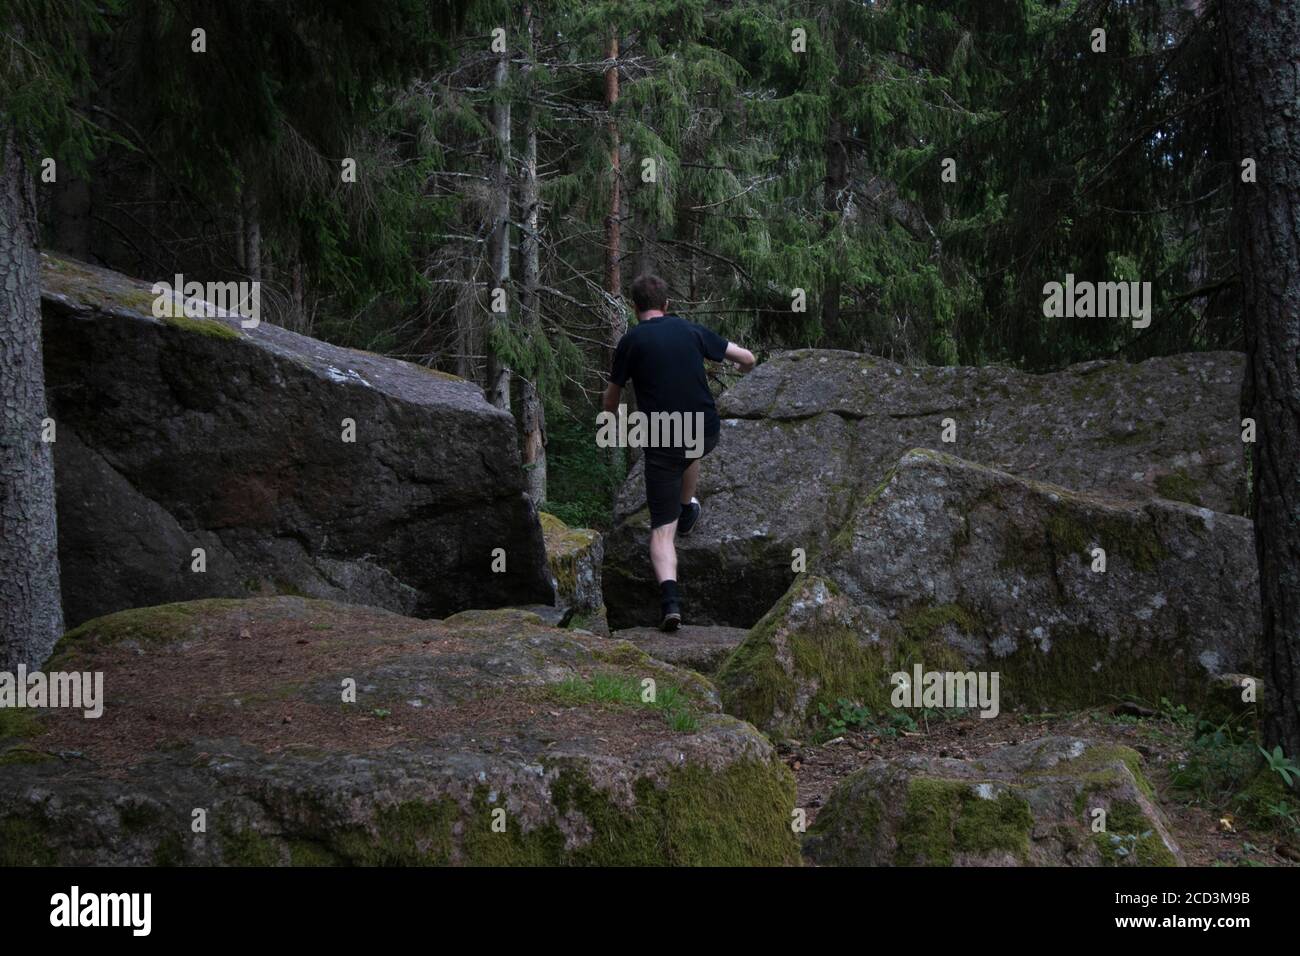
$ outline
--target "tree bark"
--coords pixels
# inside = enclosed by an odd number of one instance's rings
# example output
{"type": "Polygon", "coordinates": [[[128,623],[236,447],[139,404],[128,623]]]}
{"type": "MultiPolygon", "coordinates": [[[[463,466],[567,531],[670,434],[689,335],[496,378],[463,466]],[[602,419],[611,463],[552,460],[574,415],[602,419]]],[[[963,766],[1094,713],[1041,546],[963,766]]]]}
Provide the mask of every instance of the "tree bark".
{"type": "MultiPolygon", "coordinates": [[[[527,49],[523,69],[525,94],[528,98],[525,114],[524,149],[519,195],[519,204],[523,219],[523,232],[520,238],[521,280],[521,315],[530,336],[543,337],[539,317],[540,259],[540,194],[537,169],[537,119],[531,83],[534,70],[533,18],[531,4],[525,2],[523,9],[527,49]]],[[[546,500],[547,486],[546,436],[544,406],[535,381],[521,378],[521,425],[523,437],[522,457],[526,472],[527,494],[538,507],[546,500]]]]}
{"type": "MultiPolygon", "coordinates": [[[[833,118],[830,122],[825,150],[826,175],[823,184],[823,208],[826,213],[826,233],[838,227],[843,214],[843,195],[848,183],[848,158],[843,127],[839,120],[833,118]]],[[[824,333],[833,334],[839,325],[840,311],[841,284],[838,275],[831,275],[827,279],[823,290],[821,316],[824,333]]]]}
{"type": "Polygon", "coordinates": [[[43,440],[42,423],[47,416],[41,335],[40,285],[35,184],[22,159],[16,134],[0,115],[0,295],[0,670],[13,670],[20,663],[34,669],[44,662],[63,630],[57,537],[53,445],[43,440]]]}
{"type": "Polygon", "coordinates": [[[470,254],[467,250],[464,255],[458,256],[454,263],[455,274],[459,285],[459,292],[454,302],[453,311],[455,322],[456,375],[469,381],[478,381],[477,359],[481,326],[479,319],[479,299],[470,264],[470,254]]]}
{"type": "Polygon", "coordinates": [[[1266,681],[1264,735],[1268,748],[1279,746],[1291,758],[1300,758],[1300,125],[1295,120],[1296,105],[1300,100],[1300,77],[1294,63],[1300,44],[1300,5],[1276,0],[1232,0],[1221,7],[1235,157],[1235,234],[1241,279],[1247,361],[1242,402],[1243,415],[1255,419],[1258,439],[1251,449],[1256,551],[1259,567],[1262,612],[1261,659],[1266,681]],[[1241,182],[1240,161],[1247,158],[1256,160],[1256,183],[1241,182]]]}
{"type": "MultiPolygon", "coordinates": [[[[504,52],[499,55],[495,70],[494,85],[497,97],[492,109],[492,119],[496,142],[496,158],[492,178],[493,186],[492,229],[489,246],[494,289],[508,289],[510,279],[510,206],[511,108],[505,92],[509,76],[509,54],[504,52]]],[[[510,387],[511,371],[501,358],[490,334],[485,337],[487,361],[485,389],[489,401],[498,408],[510,410],[510,387]]],[[[506,320],[500,313],[490,311],[489,329],[500,329],[506,320]]],[[[493,290],[489,297],[490,305],[496,296],[493,290]]]]}
{"type": "Polygon", "coordinates": [[[619,98],[619,41],[616,33],[609,38],[606,58],[611,62],[605,72],[605,105],[609,114],[608,127],[611,172],[609,206],[605,222],[606,232],[606,254],[605,285],[611,304],[611,317],[607,348],[606,364],[612,361],[613,351],[626,328],[621,302],[621,169],[619,130],[613,112],[619,98]]]}
{"type": "MultiPolygon", "coordinates": [[[[612,31],[607,44],[607,59],[609,63],[605,72],[605,106],[608,113],[608,127],[611,183],[608,212],[605,223],[606,235],[605,287],[609,303],[609,321],[604,367],[609,370],[618,341],[628,329],[621,299],[621,161],[620,138],[614,110],[619,98],[619,42],[617,32],[612,31]]],[[[609,450],[611,466],[616,473],[627,465],[623,449],[613,445],[609,450]]],[[[611,495],[611,504],[616,507],[617,489],[616,483],[611,495]]]]}
{"type": "Polygon", "coordinates": [[[256,197],[246,191],[243,200],[243,211],[242,222],[244,235],[242,249],[245,260],[245,271],[250,281],[260,282],[262,278],[261,243],[260,219],[256,197]]]}
{"type": "Polygon", "coordinates": [[[292,327],[294,331],[304,334],[311,334],[306,315],[304,268],[301,257],[296,250],[291,261],[290,283],[292,327]]]}

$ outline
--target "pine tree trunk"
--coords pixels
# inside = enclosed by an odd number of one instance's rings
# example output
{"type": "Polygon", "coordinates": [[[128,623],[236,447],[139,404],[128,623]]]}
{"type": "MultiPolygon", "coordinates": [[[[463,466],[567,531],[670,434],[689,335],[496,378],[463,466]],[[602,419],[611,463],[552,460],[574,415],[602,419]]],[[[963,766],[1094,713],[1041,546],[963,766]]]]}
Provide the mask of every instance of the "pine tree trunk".
{"type": "Polygon", "coordinates": [[[294,331],[305,334],[310,334],[311,330],[308,326],[306,315],[305,300],[305,289],[303,271],[303,263],[300,255],[296,251],[291,261],[291,279],[290,284],[292,327],[294,331]]]}
{"type": "Polygon", "coordinates": [[[22,161],[14,132],[0,119],[0,330],[0,670],[12,670],[21,663],[33,668],[43,663],[63,630],[57,537],[53,445],[42,440],[42,422],[47,417],[41,339],[40,278],[34,181],[22,161]]]}
{"type": "MultiPolygon", "coordinates": [[[[493,172],[493,225],[489,246],[494,289],[508,289],[510,277],[510,195],[511,107],[503,92],[508,83],[509,53],[501,53],[496,65],[494,83],[498,96],[492,110],[497,154],[493,172]]],[[[496,407],[509,410],[511,371],[501,358],[489,335],[485,338],[487,361],[485,389],[489,401],[496,407]]],[[[506,319],[499,313],[491,311],[489,324],[490,328],[499,328],[506,319]]],[[[494,290],[489,297],[490,303],[495,297],[494,290]]]]}
{"type": "Polygon", "coordinates": [[[535,384],[522,378],[520,403],[521,409],[520,415],[523,434],[523,461],[526,471],[526,491],[533,503],[539,507],[546,501],[547,489],[547,461],[545,447],[545,416],[543,403],[535,384]]]}
{"type": "MultiPolygon", "coordinates": [[[[607,57],[610,63],[605,72],[605,105],[609,114],[608,131],[610,146],[611,185],[605,235],[606,252],[605,286],[608,296],[610,314],[604,368],[610,369],[618,341],[627,330],[621,300],[621,159],[619,132],[614,114],[619,95],[618,37],[616,31],[608,38],[607,57]]],[[[615,473],[626,464],[622,448],[615,446],[609,449],[610,460],[615,473]]],[[[611,502],[616,504],[617,490],[616,484],[612,492],[611,502]]]]}
{"type": "Polygon", "coordinates": [[[1300,78],[1295,65],[1296,50],[1300,50],[1300,5],[1274,0],[1233,0],[1221,6],[1236,163],[1249,157],[1257,163],[1257,182],[1241,182],[1240,165],[1236,165],[1235,235],[1241,276],[1247,364],[1243,393],[1243,415],[1256,419],[1258,441],[1252,446],[1256,550],[1259,566],[1262,609],[1262,663],[1266,680],[1264,736],[1268,747],[1280,746],[1286,755],[1300,760],[1300,128],[1295,115],[1300,98],[1300,78]]]}
{"type": "Polygon", "coordinates": [[[467,251],[455,259],[454,266],[460,290],[452,307],[455,321],[456,374],[469,381],[477,381],[478,372],[477,365],[479,323],[478,318],[478,296],[469,267],[471,254],[467,251]]]}
{"type": "Polygon", "coordinates": [[[619,131],[613,113],[619,97],[618,37],[614,33],[608,41],[607,55],[610,65],[605,72],[605,105],[609,115],[608,126],[611,174],[609,208],[605,223],[606,229],[606,251],[605,286],[611,302],[611,315],[606,362],[612,361],[613,351],[626,328],[620,303],[621,293],[621,160],[619,131]]]}
{"type": "MultiPolygon", "coordinates": [[[[540,194],[537,170],[537,116],[530,82],[534,68],[532,4],[525,3],[523,7],[527,48],[523,70],[525,91],[529,98],[525,112],[524,151],[518,203],[523,216],[523,233],[520,239],[522,281],[521,298],[522,319],[531,336],[543,338],[539,316],[540,256],[540,194]]],[[[523,436],[523,458],[527,479],[527,491],[531,500],[540,507],[547,495],[547,469],[544,407],[535,382],[521,379],[521,424],[523,436]]]]}
{"type": "Polygon", "coordinates": [[[243,205],[243,253],[245,257],[245,271],[250,281],[262,281],[261,244],[261,230],[256,198],[246,192],[243,205]]]}
{"type": "MultiPolygon", "coordinates": [[[[826,225],[827,233],[837,227],[843,214],[843,193],[848,184],[848,171],[847,150],[844,140],[844,130],[839,120],[831,119],[825,150],[826,174],[823,186],[823,209],[827,212],[826,225]]],[[[830,275],[823,288],[821,316],[824,333],[833,334],[839,325],[841,286],[838,276],[830,275]]]]}

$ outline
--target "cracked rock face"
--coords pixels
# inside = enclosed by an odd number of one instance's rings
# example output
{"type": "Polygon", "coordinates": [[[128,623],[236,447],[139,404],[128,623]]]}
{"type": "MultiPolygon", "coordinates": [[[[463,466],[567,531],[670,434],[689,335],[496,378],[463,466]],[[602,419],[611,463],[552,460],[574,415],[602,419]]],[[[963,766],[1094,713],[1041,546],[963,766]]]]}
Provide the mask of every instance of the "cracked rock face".
{"type": "Polygon", "coordinates": [[[46,256],[43,265],[44,350],[50,413],[57,424],[55,460],[65,618],[70,626],[113,610],[203,597],[287,593],[369,604],[423,617],[476,607],[551,602],[552,594],[539,522],[525,495],[512,418],[489,404],[474,384],[415,365],[328,344],[266,324],[244,329],[236,317],[155,319],[150,286],[110,272],[46,256]],[[492,573],[493,548],[506,551],[506,571],[492,573]],[[192,571],[195,548],[203,548],[206,571],[192,571]]]}
{"type": "Polygon", "coordinates": [[[1141,771],[1140,756],[1129,748],[1064,737],[1052,737],[998,749],[982,757],[968,760],[920,756],[875,761],[837,785],[804,842],[806,857],[822,865],[875,866],[1181,866],[1184,859],[1141,771]]]}
{"type": "Polygon", "coordinates": [[[789,825],[795,781],[768,741],[752,727],[720,712],[717,694],[705,678],[654,660],[626,642],[544,626],[537,616],[516,610],[468,611],[440,621],[418,620],[375,609],[290,597],[234,600],[214,599],[126,611],[89,622],[61,640],[47,671],[104,673],[103,717],[89,720],[73,709],[24,711],[25,719],[0,723],[0,865],[276,864],[681,865],[797,865],[798,846],[789,825]],[[654,700],[642,697],[647,680],[654,681],[654,700]],[[194,830],[195,809],[202,810],[203,830],[194,830]]]}
{"type": "MultiPolygon", "coordinates": [[[[721,397],[722,441],[700,466],[704,516],[692,536],[677,544],[690,621],[751,627],[795,579],[796,547],[809,556],[825,547],[852,513],[854,499],[874,490],[906,450],[916,447],[933,448],[1022,477],[1127,501],[1178,500],[1226,514],[1244,514],[1245,472],[1238,411],[1243,361],[1238,353],[1201,353],[1152,359],[1142,363],[1090,362],[1040,376],[997,367],[908,368],[858,353],[806,350],[778,354],[721,397]],[[945,419],[951,419],[953,443],[944,442],[945,419]]],[[[607,536],[604,587],[613,627],[647,626],[656,622],[657,596],[646,552],[648,533],[642,473],[638,463],[619,495],[616,529],[607,536]]]]}

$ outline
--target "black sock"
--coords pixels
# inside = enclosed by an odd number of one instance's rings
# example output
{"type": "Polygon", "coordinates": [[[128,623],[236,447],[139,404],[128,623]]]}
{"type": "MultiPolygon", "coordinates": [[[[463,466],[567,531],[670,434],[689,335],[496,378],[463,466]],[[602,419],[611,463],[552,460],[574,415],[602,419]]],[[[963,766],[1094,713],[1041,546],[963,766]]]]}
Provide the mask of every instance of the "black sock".
{"type": "Polygon", "coordinates": [[[664,580],[660,585],[662,602],[666,605],[672,603],[678,603],[679,599],[676,580],[664,580]]]}

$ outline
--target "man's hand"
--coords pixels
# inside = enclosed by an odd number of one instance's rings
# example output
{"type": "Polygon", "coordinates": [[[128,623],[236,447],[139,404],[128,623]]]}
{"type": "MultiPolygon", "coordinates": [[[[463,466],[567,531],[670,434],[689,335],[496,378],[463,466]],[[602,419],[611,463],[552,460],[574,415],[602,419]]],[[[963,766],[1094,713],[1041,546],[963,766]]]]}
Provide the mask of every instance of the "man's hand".
{"type": "Polygon", "coordinates": [[[724,358],[734,363],[742,374],[752,371],[756,364],[756,359],[752,352],[734,343],[729,341],[724,358]]]}
{"type": "Polygon", "coordinates": [[[603,411],[612,413],[616,411],[621,398],[622,386],[611,383],[608,383],[606,388],[602,396],[602,409],[603,411]]]}

